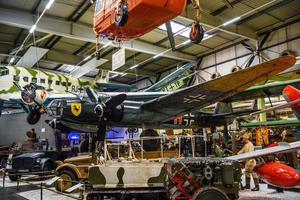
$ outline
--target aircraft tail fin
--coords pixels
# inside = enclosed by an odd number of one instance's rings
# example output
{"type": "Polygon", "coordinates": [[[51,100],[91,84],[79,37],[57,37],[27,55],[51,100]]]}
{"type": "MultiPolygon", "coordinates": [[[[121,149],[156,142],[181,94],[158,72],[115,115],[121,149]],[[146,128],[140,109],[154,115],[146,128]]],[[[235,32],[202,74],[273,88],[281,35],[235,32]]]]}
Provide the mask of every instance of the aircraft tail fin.
{"type": "Polygon", "coordinates": [[[298,102],[300,99],[300,90],[290,85],[289,85],[285,87],[283,91],[283,96],[287,102],[297,102],[293,104],[292,103],[291,108],[292,110],[295,115],[299,120],[300,118],[300,103],[298,102]]]}
{"type": "Polygon", "coordinates": [[[194,65],[191,63],[189,63],[184,65],[178,69],[156,83],[151,86],[145,90],[143,91],[148,92],[157,92],[161,91],[168,92],[172,92],[176,90],[180,89],[184,87],[189,86],[190,83],[194,77],[195,71],[194,65]]]}

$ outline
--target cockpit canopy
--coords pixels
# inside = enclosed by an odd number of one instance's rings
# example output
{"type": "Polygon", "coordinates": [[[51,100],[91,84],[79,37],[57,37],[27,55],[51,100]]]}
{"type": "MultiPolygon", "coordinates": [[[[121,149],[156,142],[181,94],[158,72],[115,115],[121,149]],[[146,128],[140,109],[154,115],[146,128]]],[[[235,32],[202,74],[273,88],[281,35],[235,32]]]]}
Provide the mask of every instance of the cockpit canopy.
{"type": "Polygon", "coordinates": [[[103,0],[105,1],[101,0],[97,0],[95,8],[95,12],[96,14],[103,10],[104,8],[108,9],[107,8],[112,5],[114,1],[112,0],[103,0]]]}
{"type": "Polygon", "coordinates": [[[9,74],[9,69],[6,67],[0,67],[0,76],[4,76],[9,74]]]}

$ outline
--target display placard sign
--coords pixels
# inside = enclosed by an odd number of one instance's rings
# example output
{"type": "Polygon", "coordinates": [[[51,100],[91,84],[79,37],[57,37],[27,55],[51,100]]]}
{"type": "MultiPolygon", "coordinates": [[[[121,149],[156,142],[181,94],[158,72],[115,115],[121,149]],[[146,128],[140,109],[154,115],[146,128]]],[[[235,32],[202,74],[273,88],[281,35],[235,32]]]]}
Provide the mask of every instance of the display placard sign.
{"type": "Polygon", "coordinates": [[[122,48],[114,54],[112,56],[112,69],[113,71],[123,66],[124,64],[125,66],[125,48],[122,48]]]}

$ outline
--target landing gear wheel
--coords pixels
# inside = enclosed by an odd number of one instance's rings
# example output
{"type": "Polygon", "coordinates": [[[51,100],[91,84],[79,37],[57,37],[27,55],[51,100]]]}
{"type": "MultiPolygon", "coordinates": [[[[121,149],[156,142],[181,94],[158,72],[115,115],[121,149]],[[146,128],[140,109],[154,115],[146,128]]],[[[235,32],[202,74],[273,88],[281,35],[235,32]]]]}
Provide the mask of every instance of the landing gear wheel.
{"type": "Polygon", "coordinates": [[[27,117],[27,121],[30,125],[34,125],[35,124],[39,121],[41,117],[41,112],[40,114],[39,110],[35,109],[33,110],[29,113],[27,117]]]}
{"type": "Polygon", "coordinates": [[[76,184],[71,181],[78,181],[78,179],[77,177],[72,171],[68,170],[63,170],[59,172],[58,176],[60,176],[60,178],[62,178],[55,182],[55,188],[57,191],[64,192],[68,189],[74,185],[76,184]]]}
{"type": "MultiPolygon", "coordinates": [[[[146,151],[155,151],[159,149],[160,147],[160,139],[153,139],[151,140],[144,140],[143,143],[143,149],[146,151]]],[[[158,137],[159,135],[155,130],[151,129],[146,129],[148,130],[144,130],[141,134],[140,137],[158,137]]]]}
{"type": "Polygon", "coordinates": [[[128,7],[127,3],[123,2],[122,1],[116,9],[115,14],[115,22],[118,27],[124,27],[128,20],[128,7]]]}
{"type": "Polygon", "coordinates": [[[204,189],[194,194],[192,200],[212,200],[210,199],[217,200],[229,200],[228,196],[221,190],[218,189],[214,187],[207,187],[209,188],[204,188],[204,189]]]}
{"type": "Polygon", "coordinates": [[[194,23],[196,24],[193,24],[190,34],[190,40],[195,44],[197,44],[201,42],[204,36],[204,32],[205,32],[203,28],[199,23],[194,23]]]}

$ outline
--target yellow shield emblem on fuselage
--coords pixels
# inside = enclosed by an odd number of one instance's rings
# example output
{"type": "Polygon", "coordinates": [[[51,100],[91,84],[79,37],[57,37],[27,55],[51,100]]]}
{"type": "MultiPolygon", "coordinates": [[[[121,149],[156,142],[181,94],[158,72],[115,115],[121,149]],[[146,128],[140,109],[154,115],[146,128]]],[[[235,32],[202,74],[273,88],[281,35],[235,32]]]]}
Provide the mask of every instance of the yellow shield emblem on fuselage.
{"type": "Polygon", "coordinates": [[[78,116],[80,115],[82,110],[82,106],[81,103],[71,103],[71,111],[73,115],[77,117],[78,116]]]}

